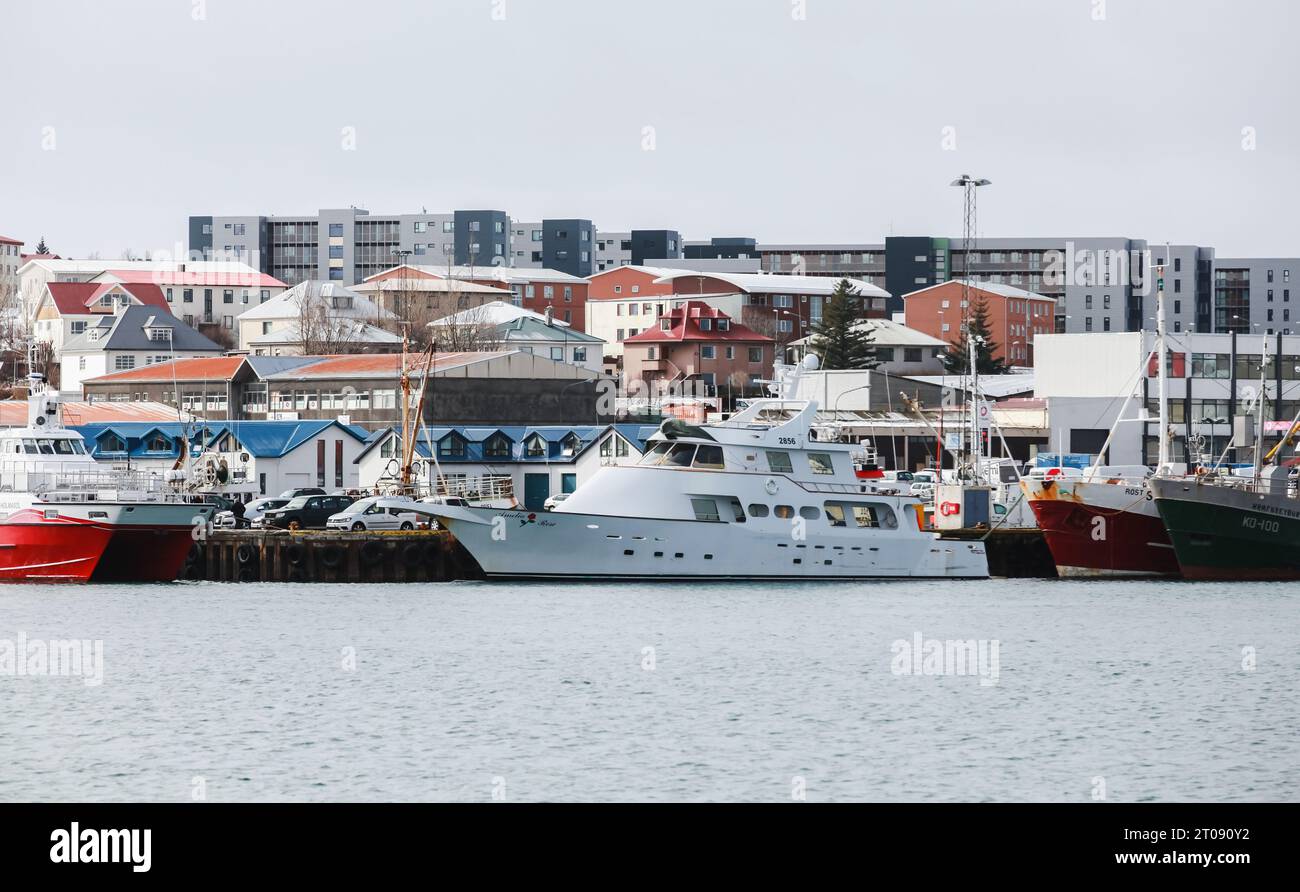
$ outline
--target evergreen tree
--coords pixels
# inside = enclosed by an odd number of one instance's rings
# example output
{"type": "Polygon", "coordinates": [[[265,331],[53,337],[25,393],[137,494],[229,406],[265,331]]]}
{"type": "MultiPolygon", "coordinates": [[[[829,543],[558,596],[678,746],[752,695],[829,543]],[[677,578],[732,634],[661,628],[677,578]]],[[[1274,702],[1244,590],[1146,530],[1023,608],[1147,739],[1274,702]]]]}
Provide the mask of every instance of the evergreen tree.
{"type": "Polygon", "coordinates": [[[43,236],[41,236],[34,252],[41,255],[48,254],[49,252],[44,239],[43,236]]]}
{"type": "Polygon", "coordinates": [[[1006,374],[1008,367],[1003,360],[994,356],[998,349],[998,344],[993,340],[988,318],[987,301],[977,292],[972,295],[966,327],[957,343],[953,345],[943,357],[943,362],[948,373],[955,375],[971,375],[969,358],[971,337],[976,338],[976,369],[980,375],[1006,374]]]}
{"type": "Polygon", "coordinates": [[[878,365],[871,332],[857,326],[860,321],[858,293],[847,280],[841,280],[825,302],[821,321],[813,325],[811,348],[820,358],[821,368],[829,370],[870,369],[878,365]]]}

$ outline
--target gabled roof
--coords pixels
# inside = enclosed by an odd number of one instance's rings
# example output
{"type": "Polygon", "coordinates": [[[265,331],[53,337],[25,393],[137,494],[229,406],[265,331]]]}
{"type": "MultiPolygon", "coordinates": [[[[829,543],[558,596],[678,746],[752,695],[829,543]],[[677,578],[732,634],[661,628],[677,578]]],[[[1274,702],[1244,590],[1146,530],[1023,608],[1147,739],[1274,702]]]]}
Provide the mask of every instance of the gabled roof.
{"type": "MultiPolygon", "coordinates": [[[[920,331],[889,319],[865,319],[854,324],[853,329],[870,334],[873,346],[949,347],[949,343],[920,331]]],[[[791,342],[789,346],[803,346],[811,344],[817,340],[817,335],[811,335],[791,342]]]]}
{"type": "Polygon", "coordinates": [[[87,315],[87,303],[91,295],[99,291],[100,285],[93,283],[69,282],[51,282],[46,285],[47,292],[60,315],[87,315]]]}
{"type": "Polygon", "coordinates": [[[238,315],[240,321],[260,320],[269,321],[300,320],[304,305],[309,308],[320,307],[326,310],[328,316],[374,321],[378,319],[395,319],[394,314],[386,310],[382,310],[367,297],[336,283],[313,280],[306,280],[263,303],[251,307],[238,315]],[[334,298],[351,297],[351,307],[334,308],[331,304],[334,298]]]}
{"type": "Polygon", "coordinates": [[[0,244],[21,245],[26,244],[20,240],[15,239],[0,235],[0,244]]]}
{"type": "Polygon", "coordinates": [[[444,266],[417,264],[407,264],[386,270],[365,278],[367,283],[385,276],[390,276],[397,270],[408,269],[427,277],[465,282],[479,282],[490,281],[505,284],[536,282],[548,282],[572,284],[586,284],[587,280],[558,270],[546,268],[514,267],[493,265],[473,266],[444,266]]]}
{"type": "Polygon", "coordinates": [[[179,437],[188,436],[193,443],[212,443],[229,433],[233,435],[243,449],[256,458],[277,458],[314,439],[329,428],[337,428],[359,442],[365,442],[370,435],[364,428],[342,424],[335,420],[310,421],[256,421],[179,423],[133,422],[110,424],[85,424],[72,427],[85,438],[93,457],[98,457],[100,437],[111,432],[126,442],[128,454],[133,457],[175,457],[179,455],[179,437]],[[148,439],[156,430],[171,440],[170,452],[151,452],[146,449],[148,439]]]}
{"type": "Polygon", "coordinates": [[[84,332],[69,339],[63,348],[62,354],[114,350],[205,352],[221,353],[225,349],[170,314],[148,306],[131,306],[112,314],[104,314],[84,332]],[[154,329],[170,330],[170,340],[152,340],[147,333],[154,329]]]}
{"type": "MultiPolygon", "coordinates": [[[[95,423],[109,424],[118,422],[141,421],[167,421],[177,419],[177,408],[162,403],[147,401],[117,402],[89,402],[68,400],[62,402],[62,422],[67,426],[95,423]]],[[[26,426],[28,407],[26,399],[0,400],[0,426],[11,427],[26,426]]]]}
{"type": "MultiPolygon", "coordinates": [[[[431,322],[429,326],[495,326],[522,318],[533,318],[545,321],[544,314],[500,300],[485,303],[477,307],[469,308],[431,322]]],[[[553,318],[555,326],[570,327],[569,323],[553,318]]]]}
{"type": "Polygon", "coordinates": [[[693,342],[718,342],[723,341],[753,343],[775,343],[773,338],[758,333],[744,325],[733,321],[727,314],[701,301],[688,300],[682,306],[674,308],[664,315],[653,325],[636,335],[626,338],[624,343],[693,342]],[[718,330],[717,320],[726,320],[728,324],[726,330],[718,330]],[[707,331],[701,328],[701,320],[710,320],[710,327],[707,331]],[[662,323],[666,320],[671,324],[668,330],[663,330],[662,323]]]}
{"type": "MultiPolygon", "coordinates": [[[[331,319],[329,339],[338,344],[400,345],[403,341],[400,336],[371,324],[355,319],[331,319]]],[[[273,329],[270,333],[255,335],[247,340],[247,346],[290,345],[301,345],[303,341],[300,323],[295,320],[273,329]]]]}
{"type": "MultiPolygon", "coordinates": [[[[782,293],[793,294],[830,295],[844,277],[725,272],[701,272],[673,270],[657,279],[655,283],[667,283],[680,278],[696,278],[703,276],[730,284],[739,291],[749,293],[782,293]]],[[[872,297],[891,297],[890,293],[869,282],[849,278],[847,280],[859,296],[872,297]]]]}
{"type": "Polygon", "coordinates": [[[92,315],[91,308],[106,294],[118,286],[142,305],[158,309],[170,314],[170,308],[160,288],[151,284],[130,284],[97,281],[93,282],[51,282],[45,285],[51,299],[60,315],[92,315]]]}
{"type": "MultiPolygon", "coordinates": [[[[615,430],[640,451],[644,451],[644,441],[617,428],[639,428],[635,425],[578,425],[574,426],[505,426],[499,427],[443,426],[423,428],[417,434],[415,452],[421,458],[431,458],[435,446],[449,436],[458,436],[467,443],[464,456],[439,456],[438,461],[444,464],[569,463],[575,461],[607,433],[615,430]],[[486,444],[498,432],[511,442],[508,457],[486,456],[486,444]],[[542,455],[528,455],[524,445],[535,435],[541,437],[547,447],[542,455]],[[563,455],[562,444],[570,436],[577,437],[578,444],[572,455],[563,455]]],[[[398,435],[397,429],[390,428],[372,437],[358,456],[357,461],[384,442],[391,435],[398,435]]],[[[659,428],[650,428],[651,434],[659,428]]]]}
{"type": "Polygon", "coordinates": [[[174,381],[188,383],[215,380],[230,380],[247,358],[240,356],[223,356],[217,357],[187,358],[165,363],[159,363],[117,372],[91,379],[84,383],[128,383],[139,382],[164,383],[174,381]]]}
{"type": "MultiPolygon", "coordinates": [[[[315,357],[316,362],[264,376],[269,381],[352,378],[367,379],[374,378],[397,379],[400,373],[402,357],[397,354],[358,354],[315,357]]],[[[511,351],[495,351],[491,352],[443,353],[436,354],[430,368],[431,373],[461,366],[466,364],[508,355],[511,351]]],[[[423,362],[417,357],[412,361],[417,369],[423,369],[423,362]]]]}
{"type": "Polygon", "coordinates": [[[998,283],[963,279],[953,279],[910,292],[903,296],[904,298],[934,290],[946,286],[968,284],[970,289],[982,291],[1003,297],[1025,300],[1035,300],[1055,303],[1055,298],[1002,283],[998,283]]]}
{"type": "Polygon", "coordinates": [[[188,269],[183,270],[165,269],[108,269],[95,278],[100,281],[114,279],[125,283],[167,285],[180,287],[251,288],[286,288],[286,283],[239,263],[237,267],[226,269],[188,269]]]}
{"type": "Polygon", "coordinates": [[[641,273],[656,279],[673,276],[677,274],[708,275],[708,273],[691,272],[683,269],[630,264],[613,267],[593,274],[587,278],[591,281],[617,272],[630,271],[641,273]]]}
{"type": "Polygon", "coordinates": [[[520,317],[513,321],[504,323],[495,327],[493,337],[508,344],[538,342],[593,343],[605,344],[603,339],[586,333],[555,325],[548,325],[545,320],[526,317],[520,317]]]}

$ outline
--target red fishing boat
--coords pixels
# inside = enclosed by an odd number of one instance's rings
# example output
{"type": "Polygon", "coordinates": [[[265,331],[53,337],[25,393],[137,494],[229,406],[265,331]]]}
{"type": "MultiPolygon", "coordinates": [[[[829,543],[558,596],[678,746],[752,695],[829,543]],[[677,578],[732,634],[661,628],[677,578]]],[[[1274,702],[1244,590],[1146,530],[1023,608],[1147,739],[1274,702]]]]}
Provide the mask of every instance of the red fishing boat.
{"type": "Polygon", "coordinates": [[[160,475],[115,471],[92,460],[79,433],[63,427],[58,394],[46,390],[40,375],[32,375],[27,427],[0,431],[0,581],[99,581],[148,582],[176,580],[198,529],[205,528],[215,506],[190,502],[171,490],[160,475]]]}

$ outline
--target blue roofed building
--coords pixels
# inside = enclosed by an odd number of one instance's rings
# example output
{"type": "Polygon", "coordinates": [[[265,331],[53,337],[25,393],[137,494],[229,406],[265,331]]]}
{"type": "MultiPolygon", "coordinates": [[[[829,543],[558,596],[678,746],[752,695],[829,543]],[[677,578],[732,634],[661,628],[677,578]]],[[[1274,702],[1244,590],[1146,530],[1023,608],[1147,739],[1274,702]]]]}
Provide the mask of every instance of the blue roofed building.
{"type": "MultiPolygon", "coordinates": [[[[519,503],[530,510],[540,510],[549,496],[574,491],[604,466],[637,463],[646,449],[646,440],[659,429],[654,425],[608,424],[584,426],[434,426],[420,431],[415,444],[416,483],[423,489],[457,495],[467,492],[500,492],[507,486],[519,503]]],[[[363,489],[386,488],[397,483],[401,465],[401,432],[390,428],[371,437],[357,458],[360,484],[363,489]]]]}
{"type": "Polygon", "coordinates": [[[203,477],[216,490],[254,495],[275,495],[292,488],[319,487],[328,491],[359,488],[357,459],[372,436],[368,430],[334,420],[292,421],[130,422],[71,426],[85,439],[88,451],[97,461],[161,474],[174,468],[183,455],[190,456],[195,473],[203,477]]]}

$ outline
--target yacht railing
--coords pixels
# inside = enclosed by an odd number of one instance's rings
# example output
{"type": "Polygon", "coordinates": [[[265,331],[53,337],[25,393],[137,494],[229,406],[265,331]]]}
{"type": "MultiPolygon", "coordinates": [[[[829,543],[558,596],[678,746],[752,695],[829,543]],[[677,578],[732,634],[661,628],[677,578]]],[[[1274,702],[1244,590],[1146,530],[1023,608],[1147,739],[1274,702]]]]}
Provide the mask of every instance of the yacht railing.
{"type": "Polygon", "coordinates": [[[153,501],[173,499],[180,501],[184,499],[169,487],[161,474],[144,472],[107,472],[100,470],[66,471],[48,471],[0,470],[0,492],[30,492],[48,500],[130,500],[153,501]]]}
{"type": "Polygon", "coordinates": [[[514,498],[513,485],[513,478],[507,475],[486,475],[473,477],[437,479],[431,495],[455,498],[463,498],[469,501],[482,501],[514,498]]]}

